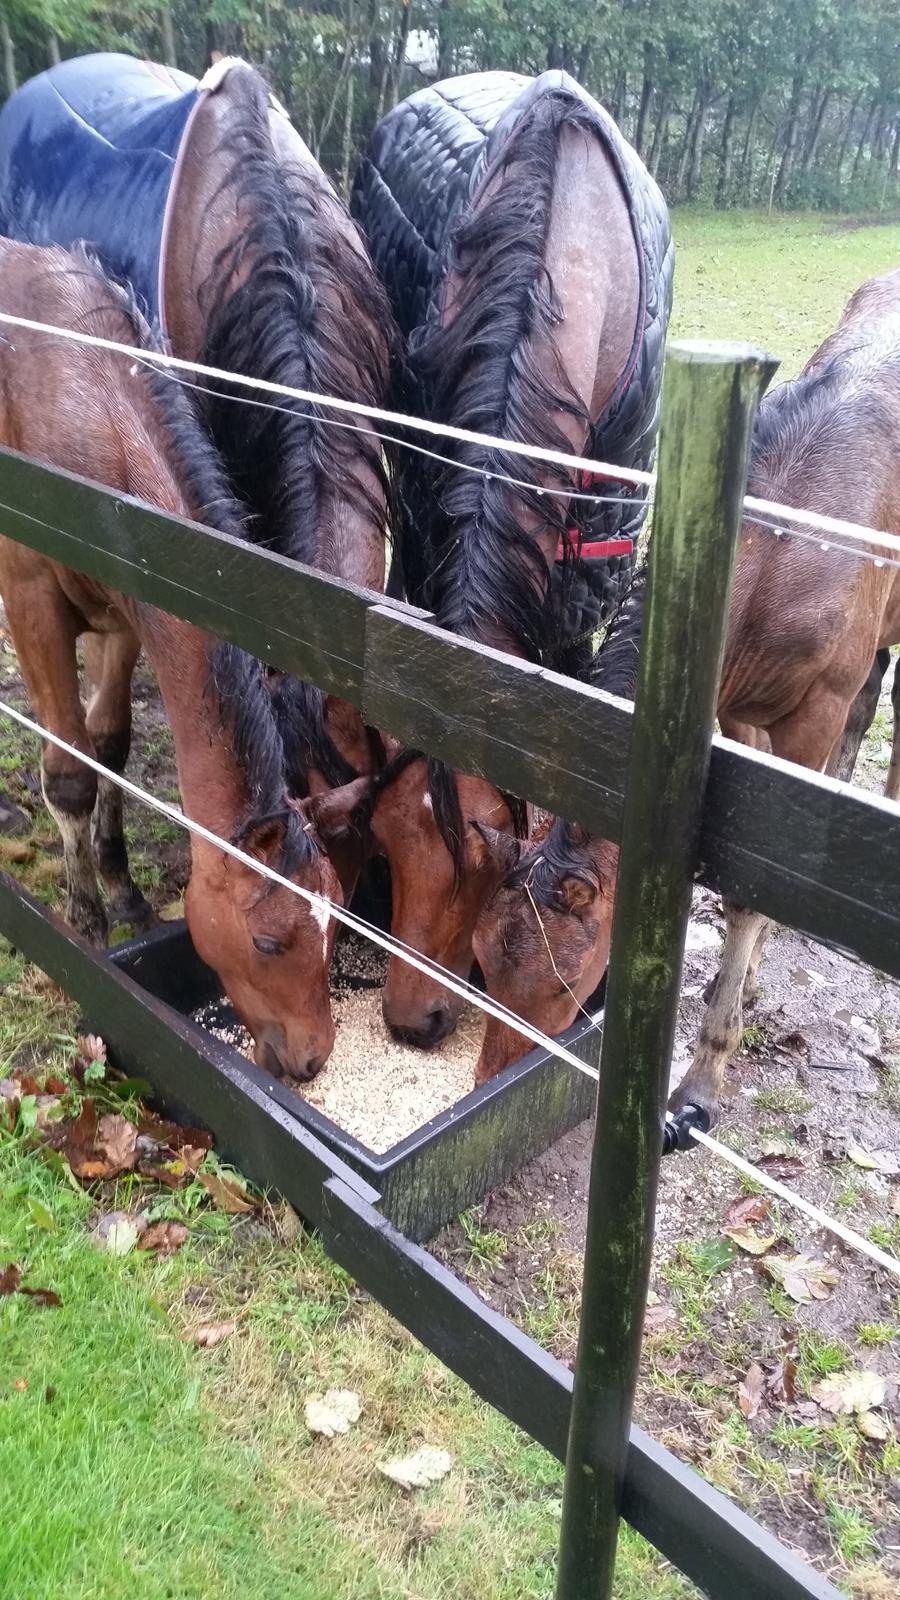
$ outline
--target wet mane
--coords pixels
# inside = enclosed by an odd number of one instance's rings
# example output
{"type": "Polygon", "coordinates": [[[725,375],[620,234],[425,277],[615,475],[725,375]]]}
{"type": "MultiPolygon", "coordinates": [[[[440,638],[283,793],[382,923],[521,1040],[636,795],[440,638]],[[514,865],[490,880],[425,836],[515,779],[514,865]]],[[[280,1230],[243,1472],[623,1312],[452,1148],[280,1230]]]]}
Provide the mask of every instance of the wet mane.
{"type": "MultiPolygon", "coordinates": [[[[858,438],[861,422],[874,434],[880,434],[893,441],[896,422],[883,390],[864,381],[855,385],[851,406],[848,402],[847,357],[871,345],[871,331],[850,338],[849,331],[843,346],[809,372],[779,385],[763,398],[758,411],[751,444],[750,484],[775,482],[789,474],[804,473],[841,448],[845,428],[850,445],[858,438]]],[[[900,355],[896,360],[896,379],[900,386],[900,355]]]]}
{"type": "MultiPolygon", "coordinates": [[[[244,73],[245,96],[222,152],[230,163],[221,187],[232,191],[235,205],[250,210],[253,220],[239,238],[222,250],[201,294],[208,327],[202,357],[207,364],[260,376],[266,380],[377,405],[382,401],[387,354],[393,338],[389,304],[365,258],[348,244],[338,249],[329,211],[340,202],[309,171],[282,162],[272,145],[267,88],[258,74],[244,73]],[[236,271],[246,274],[240,286],[228,296],[227,283],[236,271]]],[[[207,421],[237,492],[257,513],[242,536],[293,560],[318,567],[333,532],[328,498],[349,503],[384,538],[388,488],[378,443],[363,433],[327,422],[320,408],[285,398],[262,406],[256,393],[224,384],[206,402],[207,421]],[[361,469],[367,469],[379,490],[371,491],[361,469]]],[[[354,775],[327,735],[322,690],[286,679],[275,698],[292,772],[305,779],[305,765],[314,763],[332,783],[354,775]]]]}
{"type": "MultiPolygon", "coordinates": [[[[588,849],[592,837],[583,826],[556,818],[546,838],[537,850],[526,854],[505,880],[505,887],[523,887],[526,883],[537,903],[553,910],[564,911],[569,907],[559,887],[563,879],[572,876],[594,884],[598,875],[588,849]]],[[[645,611],[647,574],[646,564],[637,569],[630,585],[588,670],[587,680],[594,687],[630,700],[634,699],[638,672],[645,611]]]]}
{"type": "MultiPolygon", "coordinates": [[[[593,128],[591,112],[566,94],[546,95],[520,119],[456,230],[447,269],[459,282],[455,316],[445,327],[435,316],[411,341],[408,379],[430,417],[462,427],[564,451],[569,444],[553,416],[562,411],[591,424],[559,361],[553,387],[540,371],[534,347],[554,344],[554,330],[562,316],[559,301],[544,261],[560,132],[566,126],[593,128]],[[515,162],[515,182],[497,182],[515,162]]],[[[538,494],[544,467],[532,460],[476,446],[450,446],[455,464],[436,471],[419,457],[404,466],[404,490],[412,517],[405,536],[404,566],[412,597],[435,611],[440,624],[465,637],[483,639],[500,629],[529,660],[540,661],[553,641],[552,611],[546,599],[548,572],[535,538],[521,527],[523,511],[535,513],[563,539],[569,522],[567,498],[538,494]],[[506,473],[527,485],[515,490],[484,474],[506,473]],[[427,520],[415,513],[428,507],[427,520]]]]}
{"type": "MultiPolygon", "coordinates": [[[[280,820],[286,835],[279,869],[288,875],[319,852],[317,845],[289,804],[285,781],[285,751],[261,664],[253,657],[232,644],[210,641],[209,692],[231,741],[235,759],[246,778],[252,806],[234,843],[262,820],[280,820]]],[[[182,493],[192,518],[236,539],[246,540],[247,513],[232,493],[220,459],[196,411],[188,389],[157,366],[148,364],[145,370],[147,386],[163,437],[155,441],[182,493]]],[[[95,281],[101,298],[81,319],[87,331],[149,350],[160,349],[160,341],[149,326],[129,288],[111,278],[88,249],[75,251],[83,275],[95,281]]]]}

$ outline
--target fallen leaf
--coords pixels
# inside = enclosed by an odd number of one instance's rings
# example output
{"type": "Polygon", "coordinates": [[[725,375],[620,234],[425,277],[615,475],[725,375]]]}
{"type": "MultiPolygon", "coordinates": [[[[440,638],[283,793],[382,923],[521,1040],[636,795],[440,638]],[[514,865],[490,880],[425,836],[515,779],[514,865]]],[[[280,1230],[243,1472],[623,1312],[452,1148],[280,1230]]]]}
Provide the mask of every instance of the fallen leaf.
{"type": "Polygon", "coordinates": [[[129,1253],[137,1243],[140,1236],[139,1230],[135,1223],[132,1219],[126,1217],[115,1221],[110,1226],[105,1237],[106,1248],[113,1254],[117,1256],[123,1256],[129,1253]]]}
{"type": "Polygon", "coordinates": [[[782,1357],[767,1379],[767,1392],[773,1400],[779,1403],[789,1404],[794,1402],[796,1395],[796,1377],[799,1352],[796,1344],[789,1342],[786,1346],[782,1357]]]}
{"type": "Polygon", "coordinates": [[[198,1173],[198,1180],[208,1192],[217,1208],[233,1215],[252,1212],[258,1209],[258,1202],[251,1197],[245,1187],[236,1180],[216,1174],[198,1173]]]}
{"type": "Polygon", "coordinates": [[[800,1175],[804,1168],[803,1159],[798,1155],[774,1152],[759,1157],[755,1164],[771,1176],[781,1179],[793,1179],[800,1175]]]}
{"type": "Polygon", "coordinates": [[[856,1419],[859,1430],[866,1438],[876,1442],[886,1442],[891,1436],[891,1430],[889,1424],[882,1417],[871,1411],[863,1411],[858,1414],[856,1419]]]}
{"type": "Polygon", "coordinates": [[[765,1374],[761,1365],[753,1360],[738,1389],[738,1406],[746,1420],[751,1420],[757,1415],[762,1404],[765,1392],[765,1374]]]}
{"type": "Polygon", "coordinates": [[[77,1047],[80,1057],[86,1062],[97,1061],[105,1063],[107,1058],[107,1047],[105,1042],[100,1036],[93,1034],[82,1035],[77,1038],[77,1047]]]}
{"type": "Polygon", "coordinates": [[[237,1324],[234,1320],[201,1324],[190,1337],[193,1344],[204,1348],[212,1348],[229,1337],[235,1332],[237,1324]]]}
{"type": "Polygon", "coordinates": [[[788,1296],[799,1303],[810,1303],[828,1298],[831,1290],[839,1281],[839,1273],[819,1261],[804,1254],[791,1257],[770,1257],[763,1264],[768,1274],[781,1284],[788,1296]]]}
{"type": "Polygon", "coordinates": [[[811,1396],[824,1409],[835,1415],[867,1412],[882,1404],[885,1394],[885,1380],[877,1373],[865,1369],[832,1374],[813,1387],[811,1396]]]}
{"type": "Polygon", "coordinates": [[[35,1304],[49,1308],[54,1308],[62,1305],[62,1300],[56,1292],[49,1289],[22,1286],[19,1292],[31,1298],[35,1304]]]}
{"type": "Polygon", "coordinates": [[[302,1233],[302,1221],[298,1214],[288,1202],[284,1200],[275,1213],[276,1226],[281,1242],[288,1246],[293,1246],[302,1233]]]}
{"type": "Polygon", "coordinates": [[[13,1264],[9,1264],[0,1271],[0,1296],[12,1295],[18,1292],[21,1280],[21,1271],[19,1267],[13,1264]]]}
{"type": "Polygon", "coordinates": [[[426,1445],[407,1457],[395,1457],[377,1464],[380,1473],[407,1489],[423,1488],[441,1480],[452,1469],[453,1457],[444,1449],[426,1445]]]}
{"type": "Polygon", "coordinates": [[[768,1216],[771,1203],[767,1195],[741,1195],[732,1200],[727,1207],[723,1220],[728,1227],[743,1226],[751,1222],[761,1222],[768,1216]]]}
{"type": "Polygon", "coordinates": [[[342,1389],[331,1389],[322,1396],[314,1396],[308,1399],[305,1406],[305,1421],[310,1432],[329,1438],[349,1432],[351,1425],[357,1421],[361,1413],[360,1396],[353,1391],[342,1389]]]}
{"type": "Polygon", "coordinates": [[[757,1234],[750,1227],[735,1227],[722,1230],[726,1237],[730,1239],[743,1251],[753,1256],[762,1256],[776,1243],[776,1234],[762,1236],[757,1234]]]}
{"type": "Polygon", "coordinates": [[[53,1215],[43,1203],[32,1196],[27,1196],[27,1202],[32,1220],[36,1226],[50,1232],[56,1231],[56,1224],[53,1215]]]}
{"type": "Polygon", "coordinates": [[[734,1251],[730,1243],[720,1238],[701,1242],[692,1249],[690,1255],[691,1264],[704,1276],[710,1277],[725,1269],[734,1259],[734,1251]]]}
{"type": "Polygon", "coordinates": [[[141,1235],[137,1245],[140,1250],[153,1251],[161,1255],[173,1253],[180,1248],[188,1237],[188,1228],[183,1224],[172,1220],[156,1222],[148,1226],[141,1235]]]}
{"type": "Polygon", "coordinates": [[[110,1166],[115,1170],[106,1176],[116,1175],[121,1172],[132,1170],[136,1162],[137,1129],[128,1119],[118,1113],[109,1113],[100,1118],[97,1143],[103,1151],[110,1166]]]}
{"type": "Polygon", "coordinates": [[[685,943],[685,949],[689,952],[697,952],[707,950],[721,951],[722,943],[722,935],[718,929],[706,923],[695,921],[690,921],[688,927],[685,943]]]}
{"type": "Polygon", "coordinates": [[[139,1135],[150,1138],[157,1144],[178,1151],[185,1145],[209,1150],[213,1143],[213,1136],[205,1130],[180,1124],[157,1117],[151,1113],[143,1113],[139,1125],[139,1135]]]}
{"type": "Polygon", "coordinates": [[[643,1332],[646,1337],[656,1333],[664,1326],[673,1320],[675,1316],[674,1309],[668,1305],[659,1303],[654,1305],[648,1305],[645,1311],[643,1326],[643,1332]]]}
{"type": "Polygon", "coordinates": [[[789,975],[791,982],[800,987],[813,987],[817,988],[834,987],[834,983],[813,970],[799,967],[792,970],[789,975]]]}
{"type": "Polygon", "coordinates": [[[862,1169],[871,1170],[878,1170],[879,1166],[878,1159],[856,1144],[849,1144],[846,1150],[846,1158],[862,1169]]]}

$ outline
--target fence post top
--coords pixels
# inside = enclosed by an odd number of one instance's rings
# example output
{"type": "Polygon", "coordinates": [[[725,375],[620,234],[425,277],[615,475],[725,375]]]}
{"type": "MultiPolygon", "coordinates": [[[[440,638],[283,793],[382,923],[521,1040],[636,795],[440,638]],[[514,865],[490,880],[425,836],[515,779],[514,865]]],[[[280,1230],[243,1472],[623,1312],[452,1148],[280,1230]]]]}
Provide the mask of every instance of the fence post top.
{"type": "Polygon", "coordinates": [[[711,365],[737,365],[749,362],[774,371],[780,363],[778,358],[746,341],[717,340],[701,338],[681,338],[667,340],[666,351],[667,360],[686,365],[706,364],[711,365]]]}

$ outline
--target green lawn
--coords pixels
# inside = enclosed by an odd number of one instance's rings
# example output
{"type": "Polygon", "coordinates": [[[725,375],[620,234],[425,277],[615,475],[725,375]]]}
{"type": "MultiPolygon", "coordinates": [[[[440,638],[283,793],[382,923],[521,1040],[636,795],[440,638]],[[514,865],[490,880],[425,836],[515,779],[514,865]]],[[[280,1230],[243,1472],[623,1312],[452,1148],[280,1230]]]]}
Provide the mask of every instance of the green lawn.
{"type": "Polygon", "coordinates": [[[677,335],[751,340],[782,359],[779,378],[794,376],[835,325],[850,294],[869,277],[900,266],[900,226],[846,227],[846,221],[807,215],[763,216],[753,213],[701,213],[688,210],[675,212],[676,282],[672,332],[677,335]]]}

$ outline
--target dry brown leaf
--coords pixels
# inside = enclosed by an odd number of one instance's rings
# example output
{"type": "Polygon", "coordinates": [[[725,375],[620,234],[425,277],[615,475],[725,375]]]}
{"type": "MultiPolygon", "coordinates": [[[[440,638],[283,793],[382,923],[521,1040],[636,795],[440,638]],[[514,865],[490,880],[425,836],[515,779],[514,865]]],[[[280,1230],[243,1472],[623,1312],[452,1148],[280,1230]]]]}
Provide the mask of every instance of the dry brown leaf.
{"type": "Polygon", "coordinates": [[[216,1174],[198,1173],[198,1180],[207,1191],[217,1208],[234,1215],[252,1212],[259,1208],[259,1204],[237,1180],[216,1174]]]}
{"type": "Polygon", "coordinates": [[[184,1126],[169,1120],[156,1117],[154,1113],[146,1112],[142,1115],[139,1125],[139,1134],[154,1141],[158,1145],[173,1150],[180,1150],[186,1145],[207,1150],[211,1149],[213,1142],[212,1135],[205,1130],[194,1127],[184,1126]]]}
{"type": "Polygon", "coordinates": [[[137,1129],[129,1120],[119,1113],[109,1113],[101,1117],[96,1142],[102,1151],[110,1167],[114,1170],[105,1175],[111,1176],[134,1169],[136,1162],[137,1129]]]}
{"type": "Polygon", "coordinates": [[[752,1361],[738,1389],[738,1406],[746,1420],[751,1420],[757,1415],[762,1404],[766,1387],[764,1370],[758,1362],[752,1361]]]}
{"type": "Polygon", "coordinates": [[[278,1235],[281,1242],[290,1247],[296,1243],[302,1232],[302,1221],[298,1214],[288,1202],[284,1200],[275,1212],[275,1219],[278,1235]]]}
{"type": "Polygon", "coordinates": [[[824,1409],[835,1415],[869,1412],[883,1403],[886,1387],[885,1380],[877,1373],[866,1369],[832,1374],[814,1386],[811,1392],[813,1398],[824,1409]]]}
{"type": "Polygon", "coordinates": [[[777,1235],[770,1235],[760,1236],[748,1227],[723,1228],[724,1235],[737,1245],[740,1249],[753,1256],[762,1256],[775,1244],[777,1235]]]}
{"type": "Polygon", "coordinates": [[[138,1240],[138,1249],[152,1251],[161,1255],[170,1254],[181,1248],[188,1236],[188,1230],[185,1225],[176,1221],[159,1221],[148,1226],[138,1240]]]}
{"type": "Polygon", "coordinates": [[[828,1298],[832,1289],[839,1281],[839,1273],[822,1262],[801,1253],[792,1257],[770,1257],[764,1263],[765,1270],[783,1287],[787,1295],[798,1303],[810,1303],[828,1298]]]}
{"type": "Polygon", "coordinates": [[[21,1286],[19,1293],[29,1297],[36,1305],[54,1309],[62,1305],[61,1297],[56,1292],[49,1289],[21,1286]]]}
{"type": "Polygon", "coordinates": [[[771,1176],[783,1180],[793,1179],[799,1176],[805,1167],[802,1157],[794,1154],[778,1152],[773,1152],[768,1154],[763,1154],[756,1160],[755,1165],[771,1176]]]}
{"type": "Polygon", "coordinates": [[[16,1264],[9,1264],[0,1271],[0,1296],[12,1295],[18,1292],[21,1281],[21,1270],[16,1264]]]}
{"type": "Polygon", "coordinates": [[[643,1326],[643,1332],[645,1336],[650,1336],[656,1333],[675,1318],[674,1309],[669,1305],[658,1303],[654,1305],[648,1305],[645,1311],[643,1326]]]}
{"type": "Polygon", "coordinates": [[[743,1227],[752,1222],[761,1222],[767,1218],[770,1208],[770,1201],[767,1195],[743,1195],[732,1200],[727,1207],[723,1220],[726,1227],[743,1227]]]}
{"type": "Polygon", "coordinates": [[[225,1340],[235,1332],[237,1324],[235,1320],[228,1320],[201,1324],[190,1337],[192,1343],[203,1348],[212,1348],[225,1340]]]}
{"type": "Polygon", "coordinates": [[[99,1035],[89,1034],[83,1036],[79,1036],[77,1040],[77,1047],[80,1057],[87,1062],[95,1061],[106,1062],[107,1058],[107,1045],[99,1035]]]}

